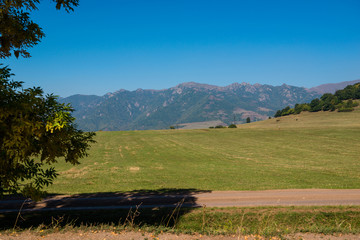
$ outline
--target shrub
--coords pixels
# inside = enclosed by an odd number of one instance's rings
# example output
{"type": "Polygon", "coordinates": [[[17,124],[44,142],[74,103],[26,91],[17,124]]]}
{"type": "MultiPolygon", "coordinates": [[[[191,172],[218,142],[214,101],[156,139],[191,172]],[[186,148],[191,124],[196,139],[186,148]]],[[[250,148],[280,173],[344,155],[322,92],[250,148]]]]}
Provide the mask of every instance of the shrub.
{"type": "Polygon", "coordinates": [[[310,109],[311,107],[310,111],[313,112],[317,112],[322,110],[322,102],[317,98],[313,100],[312,100],[310,104],[310,109]]]}
{"type": "Polygon", "coordinates": [[[227,127],[230,128],[236,128],[238,127],[234,124],[231,124],[227,127]]]}

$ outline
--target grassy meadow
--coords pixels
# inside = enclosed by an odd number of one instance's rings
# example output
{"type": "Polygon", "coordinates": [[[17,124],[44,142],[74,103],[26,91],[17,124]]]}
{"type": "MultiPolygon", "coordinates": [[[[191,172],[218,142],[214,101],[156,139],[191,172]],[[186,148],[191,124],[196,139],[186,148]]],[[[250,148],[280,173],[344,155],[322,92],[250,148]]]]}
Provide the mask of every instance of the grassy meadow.
{"type": "Polygon", "coordinates": [[[52,186],[47,189],[49,193],[71,194],[84,193],[128,191],[143,189],[152,190],[167,188],[210,190],[253,190],[307,188],[360,188],[360,107],[353,112],[347,113],[329,112],[305,113],[248,124],[239,125],[237,129],[162,130],[144,131],[97,132],[96,143],[92,147],[87,158],[81,160],[81,164],[74,166],[60,161],[55,166],[60,174],[52,186]]]}

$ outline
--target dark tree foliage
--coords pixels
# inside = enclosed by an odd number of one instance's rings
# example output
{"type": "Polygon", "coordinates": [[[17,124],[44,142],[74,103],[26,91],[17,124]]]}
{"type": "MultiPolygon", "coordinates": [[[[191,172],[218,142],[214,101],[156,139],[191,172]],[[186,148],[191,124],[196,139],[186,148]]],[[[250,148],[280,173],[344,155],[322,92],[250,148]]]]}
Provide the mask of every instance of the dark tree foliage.
{"type": "Polygon", "coordinates": [[[277,111],[274,116],[275,118],[280,117],[282,116],[281,112],[282,114],[282,110],[277,110],[277,111]]]}
{"type": "Polygon", "coordinates": [[[284,109],[280,110],[278,110],[274,116],[275,117],[277,117],[289,115],[294,113],[294,109],[290,108],[290,106],[285,107],[284,109]]]}
{"type": "MultiPolygon", "coordinates": [[[[75,128],[74,119],[71,115],[72,107],[58,102],[56,97],[52,95],[44,95],[42,89],[37,87],[22,90],[22,82],[10,81],[12,75],[9,68],[0,66],[0,196],[10,193],[20,192],[24,195],[37,199],[41,196],[43,187],[51,184],[57,174],[55,170],[51,165],[61,158],[72,164],[79,164],[78,160],[86,155],[95,134],[83,132],[75,128]]],[[[0,0],[0,58],[7,58],[13,54],[17,57],[31,57],[27,49],[39,43],[44,34],[41,28],[29,18],[29,13],[37,8],[41,0],[0,0]]],[[[73,11],[78,4],[79,0],[52,0],[56,5],[56,9],[64,9],[68,12],[73,11]]]]}
{"type": "Polygon", "coordinates": [[[278,110],[274,116],[274,117],[278,117],[293,114],[298,114],[304,111],[316,112],[321,111],[335,111],[336,109],[340,112],[346,112],[353,111],[354,107],[358,106],[358,103],[351,100],[360,99],[360,83],[356,84],[347,86],[342,90],[338,90],[334,95],[329,93],[324,94],[320,99],[317,98],[313,100],[308,104],[307,103],[301,104],[296,104],[294,108],[287,107],[281,110],[278,110]]]}
{"type": "Polygon", "coordinates": [[[336,95],[339,99],[340,100],[357,99],[360,99],[360,83],[357,83],[357,84],[346,86],[343,90],[339,90],[335,92],[335,97],[336,95]]]}
{"type": "Polygon", "coordinates": [[[329,93],[326,93],[320,98],[321,102],[321,106],[323,111],[334,111],[336,109],[336,105],[337,105],[342,102],[335,96],[329,93]]]}
{"type": "Polygon", "coordinates": [[[310,103],[310,112],[317,112],[322,110],[322,105],[320,99],[316,98],[317,99],[313,99],[310,103]]]}
{"type": "Polygon", "coordinates": [[[295,104],[294,110],[294,114],[298,114],[304,110],[304,104],[295,104]]]}
{"type": "Polygon", "coordinates": [[[246,123],[250,123],[251,121],[250,117],[247,117],[246,119],[246,123]]]}
{"type": "Polygon", "coordinates": [[[1,66],[0,71],[0,195],[11,193],[15,193],[19,191],[25,195],[37,199],[42,192],[42,188],[52,183],[57,174],[51,164],[56,162],[59,157],[72,164],[79,164],[78,160],[87,155],[86,151],[90,146],[93,140],[94,133],[85,133],[77,129],[74,125],[74,118],[70,115],[73,110],[69,105],[62,104],[58,102],[56,97],[52,95],[43,96],[43,91],[38,87],[22,89],[22,82],[10,81],[11,74],[9,68],[1,66]]]}
{"type": "MultiPolygon", "coordinates": [[[[13,53],[17,58],[21,56],[26,58],[30,57],[30,53],[25,49],[32,47],[40,42],[41,38],[45,36],[40,26],[32,21],[29,16],[30,12],[37,9],[37,6],[40,2],[40,0],[0,0],[0,58],[5,58],[10,57],[13,53]]],[[[56,9],[64,8],[67,12],[74,11],[73,7],[78,6],[80,0],[51,0],[56,3],[56,9]]]]}

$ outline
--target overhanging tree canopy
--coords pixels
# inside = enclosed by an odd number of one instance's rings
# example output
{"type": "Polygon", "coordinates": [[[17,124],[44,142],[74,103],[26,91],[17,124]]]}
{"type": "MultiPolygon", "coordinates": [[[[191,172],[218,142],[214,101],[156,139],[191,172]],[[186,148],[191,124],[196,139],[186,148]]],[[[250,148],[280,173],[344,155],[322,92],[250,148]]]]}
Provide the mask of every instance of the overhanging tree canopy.
{"type": "MultiPolygon", "coordinates": [[[[30,19],[29,14],[32,10],[37,10],[37,6],[40,2],[40,0],[0,0],[0,58],[10,57],[12,53],[17,57],[21,56],[24,57],[30,57],[30,54],[27,49],[39,43],[41,39],[45,35],[39,25],[35,23],[30,19]]],[[[67,12],[75,10],[72,8],[78,6],[80,0],[51,0],[56,3],[56,9],[64,8],[67,12]]]]}
{"type": "MultiPolygon", "coordinates": [[[[43,187],[52,183],[57,174],[51,164],[56,162],[58,158],[64,158],[67,163],[78,164],[78,160],[86,155],[95,134],[79,131],[74,124],[74,119],[71,115],[72,107],[58,102],[56,97],[52,95],[44,95],[43,91],[38,87],[22,89],[22,82],[12,81],[11,76],[13,75],[8,67],[3,67],[0,63],[0,196],[9,193],[19,192],[34,199],[38,199],[42,193],[43,187]]],[[[8,58],[13,54],[17,57],[31,57],[27,49],[39,43],[44,34],[39,26],[30,19],[29,12],[36,10],[40,0],[0,0],[0,58],[8,58]]],[[[63,8],[67,11],[73,11],[73,7],[78,5],[79,0],[54,0],[57,9],[63,8]]]]}
{"type": "Polygon", "coordinates": [[[7,67],[0,68],[0,195],[7,193],[14,193],[20,190],[25,195],[34,197],[38,197],[43,187],[51,183],[57,174],[54,168],[50,166],[57,158],[63,157],[67,163],[78,164],[78,159],[87,155],[86,151],[90,146],[94,133],[86,133],[76,129],[74,122],[74,118],[70,115],[73,110],[69,105],[62,104],[58,102],[55,96],[51,95],[44,96],[43,91],[39,88],[35,88],[21,89],[23,83],[15,81],[10,81],[11,73],[7,67]]]}

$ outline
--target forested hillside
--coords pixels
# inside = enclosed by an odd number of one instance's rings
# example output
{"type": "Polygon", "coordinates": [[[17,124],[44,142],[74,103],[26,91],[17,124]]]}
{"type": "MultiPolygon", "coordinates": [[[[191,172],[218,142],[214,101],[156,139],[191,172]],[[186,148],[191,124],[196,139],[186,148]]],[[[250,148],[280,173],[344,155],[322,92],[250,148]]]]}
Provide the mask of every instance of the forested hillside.
{"type": "Polygon", "coordinates": [[[344,112],[353,111],[355,107],[359,105],[359,103],[352,100],[360,99],[360,82],[353,85],[349,85],[342,90],[335,91],[335,94],[327,93],[323,94],[320,98],[315,98],[309,103],[295,104],[294,109],[289,106],[285,108],[276,112],[275,117],[286,116],[286,115],[297,114],[301,113],[303,111],[315,112],[322,111],[333,111],[337,110],[340,112],[344,112]]]}

